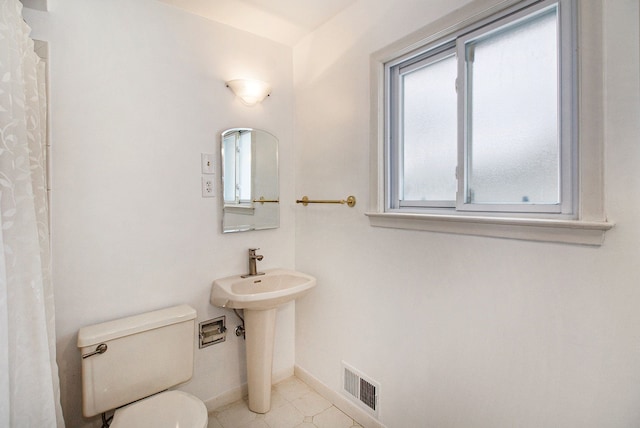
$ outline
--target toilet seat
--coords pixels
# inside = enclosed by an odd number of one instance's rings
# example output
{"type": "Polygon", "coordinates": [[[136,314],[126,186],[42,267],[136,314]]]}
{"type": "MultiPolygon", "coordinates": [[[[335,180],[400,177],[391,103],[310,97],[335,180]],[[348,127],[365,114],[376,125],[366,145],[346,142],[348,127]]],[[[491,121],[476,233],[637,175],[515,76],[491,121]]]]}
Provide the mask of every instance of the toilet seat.
{"type": "Polygon", "coordinates": [[[190,394],[180,391],[173,390],[160,393],[128,405],[116,410],[110,428],[206,428],[208,421],[207,409],[202,401],[190,394]]]}

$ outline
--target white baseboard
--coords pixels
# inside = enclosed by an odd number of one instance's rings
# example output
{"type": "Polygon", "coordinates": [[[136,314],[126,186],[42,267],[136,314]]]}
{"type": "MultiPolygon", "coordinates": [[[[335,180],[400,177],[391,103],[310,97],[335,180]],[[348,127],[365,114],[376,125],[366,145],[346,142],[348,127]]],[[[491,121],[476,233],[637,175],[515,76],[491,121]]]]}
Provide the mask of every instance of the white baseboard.
{"type": "Polygon", "coordinates": [[[234,388],[214,397],[204,401],[206,408],[209,413],[223,406],[230,404],[243,398],[248,395],[248,388],[246,382],[238,387],[234,388]]]}
{"type": "MultiPolygon", "coordinates": [[[[204,401],[208,412],[212,412],[220,407],[227,405],[239,400],[248,395],[248,388],[247,383],[244,383],[238,387],[232,389],[210,399],[204,401]]],[[[290,367],[272,375],[272,383],[274,384],[286,379],[294,375],[294,367],[290,367]]]]}
{"type": "Polygon", "coordinates": [[[274,373],[272,376],[272,384],[275,384],[287,379],[295,374],[295,367],[291,367],[284,370],[282,370],[278,373],[274,373]]]}
{"type": "Polygon", "coordinates": [[[319,394],[329,401],[339,409],[348,415],[365,428],[386,428],[381,422],[375,419],[366,412],[354,404],[347,398],[338,392],[331,389],[298,365],[296,365],[294,369],[295,376],[315,390],[319,394]]]}

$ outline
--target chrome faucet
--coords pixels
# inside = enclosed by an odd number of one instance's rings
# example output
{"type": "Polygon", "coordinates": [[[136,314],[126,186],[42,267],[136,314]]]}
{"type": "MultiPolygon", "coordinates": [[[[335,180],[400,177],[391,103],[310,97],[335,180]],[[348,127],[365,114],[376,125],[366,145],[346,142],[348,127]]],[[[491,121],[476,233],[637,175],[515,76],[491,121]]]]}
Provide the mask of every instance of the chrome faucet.
{"type": "Polygon", "coordinates": [[[253,276],[264,275],[264,272],[257,272],[256,261],[260,261],[263,259],[263,255],[257,255],[256,252],[259,248],[254,249],[249,249],[249,273],[240,277],[244,278],[253,276]]]}

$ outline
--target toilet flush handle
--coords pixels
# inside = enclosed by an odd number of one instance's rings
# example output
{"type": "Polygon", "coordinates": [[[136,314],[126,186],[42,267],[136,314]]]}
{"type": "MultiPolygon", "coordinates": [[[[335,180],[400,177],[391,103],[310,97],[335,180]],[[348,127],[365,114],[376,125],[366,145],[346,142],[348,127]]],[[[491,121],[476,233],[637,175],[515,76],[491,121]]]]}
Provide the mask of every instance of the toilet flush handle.
{"type": "Polygon", "coordinates": [[[84,354],[82,356],[83,359],[90,357],[97,354],[102,354],[106,352],[108,347],[105,343],[101,343],[96,347],[95,351],[84,354]]]}

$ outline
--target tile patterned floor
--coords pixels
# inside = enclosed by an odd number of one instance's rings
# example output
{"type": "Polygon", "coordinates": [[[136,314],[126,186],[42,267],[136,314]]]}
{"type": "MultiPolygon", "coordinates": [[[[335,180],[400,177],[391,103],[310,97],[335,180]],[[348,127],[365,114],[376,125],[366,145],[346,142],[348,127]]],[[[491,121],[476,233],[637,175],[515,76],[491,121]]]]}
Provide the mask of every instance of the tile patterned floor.
{"type": "Polygon", "coordinates": [[[272,391],[272,403],[271,410],[265,414],[252,413],[248,408],[246,397],[231,404],[218,408],[209,414],[208,428],[362,428],[353,419],[334,406],[304,383],[295,377],[291,377],[273,386],[272,391]]]}

